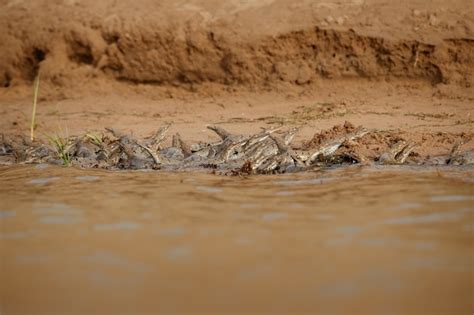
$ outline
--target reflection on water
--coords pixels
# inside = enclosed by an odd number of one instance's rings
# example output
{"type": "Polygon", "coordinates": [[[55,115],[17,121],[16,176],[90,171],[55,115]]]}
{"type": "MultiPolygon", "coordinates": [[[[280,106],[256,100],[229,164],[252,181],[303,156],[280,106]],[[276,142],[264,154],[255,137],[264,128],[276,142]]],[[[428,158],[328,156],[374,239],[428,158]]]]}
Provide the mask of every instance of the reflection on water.
{"type": "Polygon", "coordinates": [[[108,231],[106,230],[132,230],[137,229],[141,227],[141,224],[135,222],[125,221],[121,221],[119,222],[112,223],[106,224],[97,224],[92,227],[96,230],[108,231]]]}
{"type": "Polygon", "coordinates": [[[39,185],[44,185],[50,183],[59,179],[59,177],[48,177],[44,178],[36,178],[31,180],[27,182],[28,184],[39,185]]]}
{"type": "Polygon", "coordinates": [[[2,210],[4,211],[0,211],[0,219],[5,218],[11,217],[16,215],[16,211],[10,210],[2,210]]]}
{"type": "Polygon", "coordinates": [[[88,182],[98,181],[100,177],[98,176],[93,176],[88,175],[84,176],[76,176],[75,179],[82,181],[86,181],[86,182],[90,181],[88,182]]]}
{"type": "Polygon", "coordinates": [[[36,313],[134,313],[227,312],[332,313],[342,312],[381,313],[471,313],[473,309],[474,197],[472,168],[450,168],[414,170],[407,168],[349,168],[302,174],[243,178],[217,176],[198,173],[111,172],[39,166],[0,168],[0,231],[1,277],[0,306],[4,314],[36,313]]]}
{"type": "Polygon", "coordinates": [[[429,199],[433,202],[443,202],[458,201],[462,201],[467,200],[474,201],[474,196],[468,195],[469,196],[463,195],[442,195],[440,196],[433,196],[429,199]]]}
{"type": "Polygon", "coordinates": [[[456,212],[448,212],[450,213],[442,212],[437,213],[432,213],[424,215],[413,216],[409,216],[391,219],[386,220],[385,223],[390,224],[412,224],[433,223],[438,222],[440,223],[450,221],[457,221],[463,217],[462,213],[456,212]]]}

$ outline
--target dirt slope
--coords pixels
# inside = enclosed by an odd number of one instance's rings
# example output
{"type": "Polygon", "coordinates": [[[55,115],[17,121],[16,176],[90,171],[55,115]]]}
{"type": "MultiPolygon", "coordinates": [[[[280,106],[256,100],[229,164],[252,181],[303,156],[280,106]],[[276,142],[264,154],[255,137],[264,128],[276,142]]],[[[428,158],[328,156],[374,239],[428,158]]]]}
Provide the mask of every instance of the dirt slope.
{"type": "Polygon", "coordinates": [[[474,3],[463,0],[451,1],[448,7],[443,1],[372,1],[368,0],[336,1],[273,0],[257,1],[149,1],[77,1],[73,0],[55,1],[45,0],[37,1],[5,0],[0,2],[0,28],[5,31],[0,34],[0,86],[7,88],[30,83],[40,70],[43,82],[52,83],[55,89],[79,89],[88,81],[121,80],[126,82],[165,85],[197,84],[205,82],[262,87],[283,82],[298,85],[310,84],[322,78],[360,77],[371,78],[390,77],[423,79],[433,83],[452,83],[469,88],[473,81],[474,55],[474,3]]]}

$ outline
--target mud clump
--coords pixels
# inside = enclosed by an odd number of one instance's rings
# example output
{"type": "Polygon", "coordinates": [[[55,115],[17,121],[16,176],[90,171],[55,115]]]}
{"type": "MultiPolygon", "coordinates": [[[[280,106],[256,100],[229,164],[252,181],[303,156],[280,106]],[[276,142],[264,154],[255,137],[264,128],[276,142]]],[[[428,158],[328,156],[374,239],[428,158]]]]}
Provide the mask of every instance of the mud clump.
{"type": "MultiPolygon", "coordinates": [[[[448,152],[455,144],[460,142],[464,144],[471,143],[474,139],[474,134],[467,132],[456,133],[438,132],[419,132],[413,133],[406,131],[389,131],[374,130],[362,136],[356,141],[346,141],[341,144],[338,152],[353,156],[363,156],[368,159],[375,160],[385,152],[398,143],[414,141],[418,144],[411,153],[411,157],[417,158],[419,161],[428,160],[433,156],[433,151],[441,151],[448,152]]],[[[314,134],[311,140],[302,143],[303,150],[309,150],[317,147],[329,142],[334,138],[343,137],[351,133],[356,129],[354,125],[347,121],[342,125],[336,125],[329,129],[323,130],[314,134]]]]}
{"type": "Polygon", "coordinates": [[[252,174],[253,170],[252,165],[250,161],[246,161],[241,167],[233,170],[231,170],[231,175],[234,176],[247,176],[252,174]]]}
{"type": "Polygon", "coordinates": [[[315,134],[311,140],[303,144],[304,148],[307,149],[313,148],[319,146],[324,143],[331,139],[348,134],[355,131],[356,127],[351,123],[347,121],[342,125],[335,125],[333,128],[325,130],[315,134]]]}

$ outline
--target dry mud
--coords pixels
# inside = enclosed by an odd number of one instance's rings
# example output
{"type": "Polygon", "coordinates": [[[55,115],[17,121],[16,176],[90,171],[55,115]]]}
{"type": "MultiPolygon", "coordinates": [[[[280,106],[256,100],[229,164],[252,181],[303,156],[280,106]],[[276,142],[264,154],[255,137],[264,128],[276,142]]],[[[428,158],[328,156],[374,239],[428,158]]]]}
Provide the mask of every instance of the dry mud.
{"type": "MultiPolygon", "coordinates": [[[[322,78],[357,77],[395,77],[424,79],[432,83],[454,83],[469,87],[472,83],[472,70],[474,66],[474,40],[466,38],[447,39],[436,45],[428,44],[412,40],[387,40],[382,37],[362,36],[351,30],[346,31],[326,30],[315,27],[300,31],[295,31],[249,43],[236,43],[227,38],[217,39],[213,32],[199,29],[191,30],[182,40],[169,29],[161,30],[149,25],[135,25],[127,36],[123,36],[124,31],[119,25],[111,29],[103,27],[97,30],[84,27],[74,28],[56,35],[59,39],[47,36],[44,43],[34,44],[34,40],[28,41],[15,50],[2,66],[3,70],[1,85],[7,87],[19,80],[32,81],[40,70],[44,80],[63,86],[74,86],[81,76],[91,77],[102,76],[137,83],[164,84],[196,84],[207,82],[226,84],[241,84],[263,86],[281,81],[301,85],[310,83],[322,78]]],[[[14,42],[19,38],[9,38],[3,43],[14,42]]]]}
{"type": "Polygon", "coordinates": [[[414,4],[411,10],[397,8],[379,28],[379,32],[367,32],[371,25],[364,16],[373,11],[372,23],[378,20],[375,9],[383,6],[360,1],[341,4],[326,2],[309,5],[302,1],[294,3],[287,1],[245,2],[234,1],[235,13],[224,15],[225,4],[218,4],[206,10],[206,1],[199,3],[161,2],[157,4],[141,1],[141,7],[127,0],[116,8],[111,0],[98,3],[84,1],[38,1],[34,3],[19,1],[3,1],[0,71],[0,85],[6,87],[32,81],[40,70],[44,81],[60,87],[80,88],[78,83],[91,78],[121,80],[135,83],[168,84],[174,85],[209,82],[225,84],[243,84],[261,87],[281,81],[299,85],[308,84],[322,78],[359,77],[371,78],[388,77],[424,79],[432,83],[453,83],[466,87],[472,86],[474,60],[474,40],[472,28],[472,3],[458,0],[454,7],[464,4],[464,10],[453,14],[452,9],[441,7],[435,10],[425,5],[414,4]],[[428,28],[428,36],[391,36],[384,31],[391,26],[398,26],[406,21],[413,29],[428,28]],[[294,10],[291,16],[301,15],[304,21],[292,27],[291,19],[282,21],[282,10],[294,10]],[[265,9],[270,10],[260,23],[269,23],[263,30],[247,28],[257,24],[255,13],[265,9]],[[339,17],[322,16],[324,6],[342,9],[339,17]],[[314,16],[309,19],[303,9],[311,11],[314,16]],[[265,29],[275,27],[276,31],[270,33],[265,29]]]}

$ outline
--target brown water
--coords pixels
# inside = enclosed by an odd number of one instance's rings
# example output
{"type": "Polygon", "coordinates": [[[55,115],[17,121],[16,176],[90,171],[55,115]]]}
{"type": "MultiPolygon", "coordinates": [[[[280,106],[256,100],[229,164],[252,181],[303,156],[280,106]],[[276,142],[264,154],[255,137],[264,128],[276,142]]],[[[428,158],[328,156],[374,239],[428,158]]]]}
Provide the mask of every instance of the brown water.
{"type": "Polygon", "coordinates": [[[82,170],[39,165],[30,167],[0,168],[0,196],[1,306],[2,314],[81,314],[208,313],[354,313],[471,314],[473,310],[474,207],[473,168],[412,170],[408,168],[352,168],[305,174],[241,178],[192,173],[114,172],[82,170]]]}

